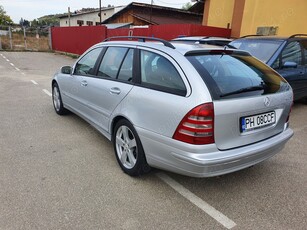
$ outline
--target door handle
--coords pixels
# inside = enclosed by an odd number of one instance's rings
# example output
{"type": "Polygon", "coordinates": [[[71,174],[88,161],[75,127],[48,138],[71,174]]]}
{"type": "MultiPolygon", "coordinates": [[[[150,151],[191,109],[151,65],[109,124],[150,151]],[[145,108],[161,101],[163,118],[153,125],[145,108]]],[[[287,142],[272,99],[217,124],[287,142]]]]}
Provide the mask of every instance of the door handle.
{"type": "Polygon", "coordinates": [[[110,93],[113,94],[119,95],[121,92],[121,91],[118,87],[114,87],[110,89],[110,93]]]}
{"type": "Polygon", "coordinates": [[[81,86],[87,86],[88,85],[87,81],[83,80],[82,82],[81,80],[81,86]]]}

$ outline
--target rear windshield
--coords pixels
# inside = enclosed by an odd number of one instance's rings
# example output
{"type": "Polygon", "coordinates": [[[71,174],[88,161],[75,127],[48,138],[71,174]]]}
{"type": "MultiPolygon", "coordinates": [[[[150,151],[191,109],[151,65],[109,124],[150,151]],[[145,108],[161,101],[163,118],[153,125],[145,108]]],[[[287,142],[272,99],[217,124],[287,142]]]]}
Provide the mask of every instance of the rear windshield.
{"type": "Polygon", "coordinates": [[[247,40],[241,39],[243,40],[236,40],[231,42],[230,45],[231,45],[238,49],[247,51],[262,61],[266,63],[267,63],[276,51],[280,45],[281,45],[282,41],[277,40],[266,40],[254,39],[256,40],[249,39],[245,39],[247,40]]]}
{"type": "Polygon", "coordinates": [[[280,76],[272,69],[260,61],[248,55],[234,54],[230,55],[224,54],[194,54],[186,56],[196,69],[206,83],[214,100],[261,95],[271,94],[284,91],[289,90],[289,86],[285,79],[280,76]]]}

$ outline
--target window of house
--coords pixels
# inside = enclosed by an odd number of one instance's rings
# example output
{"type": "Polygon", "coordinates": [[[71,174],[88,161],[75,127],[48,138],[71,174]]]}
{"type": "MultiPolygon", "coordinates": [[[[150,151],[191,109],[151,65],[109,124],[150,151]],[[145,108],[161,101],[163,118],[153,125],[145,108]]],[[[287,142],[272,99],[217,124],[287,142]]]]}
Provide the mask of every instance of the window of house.
{"type": "Polygon", "coordinates": [[[77,20],[77,24],[80,26],[82,26],[84,23],[84,21],[82,20],[77,20]]]}
{"type": "Polygon", "coordinates": [[[92,21],[88,21],[86,22],[87,26],[92,26],[93,24],[93,22],[92,21]]]}

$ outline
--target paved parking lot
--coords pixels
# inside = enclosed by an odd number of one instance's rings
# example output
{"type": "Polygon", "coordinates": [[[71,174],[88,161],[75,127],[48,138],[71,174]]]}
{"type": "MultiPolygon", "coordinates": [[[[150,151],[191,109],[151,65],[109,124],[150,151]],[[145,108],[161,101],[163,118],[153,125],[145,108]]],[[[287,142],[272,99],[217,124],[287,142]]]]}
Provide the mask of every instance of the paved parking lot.
{"type": "Polygon", "coordinates": [[[111,143],[85,122],[73,114],[61,117],[57,115],[53,110],[50,94],[51,90],[50,81],[54,72],[64,65],[72,64],[75,60],[58,54],[42,53],[0,52],[0,225],[0,229],[148,229],[307,229],[307,105],[299,102],[294,105],[289,124],[295,132],[294,136],[288,143],[283,151],[268,161],[245,170],[220,177],[196,179],[157,170],[139,178],[132,178],[124,174],[117,164],[111,143]]]}

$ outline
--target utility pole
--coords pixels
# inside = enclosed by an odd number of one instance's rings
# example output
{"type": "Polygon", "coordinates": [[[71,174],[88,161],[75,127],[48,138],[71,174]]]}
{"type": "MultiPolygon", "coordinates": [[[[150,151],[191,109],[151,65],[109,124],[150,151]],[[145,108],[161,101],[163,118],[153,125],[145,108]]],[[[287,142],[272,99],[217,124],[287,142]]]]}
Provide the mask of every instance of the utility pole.
{"type": "Polygon", "coordinates": [[[149,20],[151,24],[152,22],[152,12],[153,0],[151,0],[151,5],[150,16],[150,20],[149,20]]]}
{"type": "Polygon", "coordinates": [[[11,51],[13,49],[12,36],[12,30],[10,25],[9,27],[9,35],[10,45],[11,51]]]}
{"type": "Polygon", "coordinates": [[[68,7],[68,18],[69,28],[71,25],[71,23],[70,19],[71,15],[70,11],[70,7],[68,7]]]}
{"type": "Polygon", "coordinates": [[[24,35],[24,40],[25,50],[27,50],[27,45],[26,32],[26,28],[24,25],[23,29],[24,35]]]}
{"type": "Polygon", "coordinates": [[[101,8],[101,0],[99,0],[99,12],[100,22],[100,26],[102,22],[101,8]]]}

